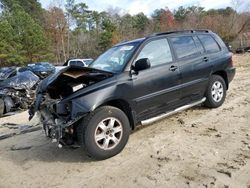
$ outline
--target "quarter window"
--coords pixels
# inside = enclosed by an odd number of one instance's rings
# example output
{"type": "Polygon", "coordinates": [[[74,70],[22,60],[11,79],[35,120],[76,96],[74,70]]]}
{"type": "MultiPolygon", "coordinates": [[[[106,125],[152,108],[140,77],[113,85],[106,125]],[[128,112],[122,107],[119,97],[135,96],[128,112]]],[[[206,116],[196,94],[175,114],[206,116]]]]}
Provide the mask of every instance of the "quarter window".
{"type": "Polygon", "coordinates": [[[198,51],[194,41],[192,37],[190,36],[181,36],[179,37],[172,37],[171,40],[172,43],[176,53],[177,57],[180,58],[188,57],[197,54],[199,54],[199,51],[198,51]]]}
{"type": "Polygon", "coordinates": [[[198,36],[205,48],[208,53],[212,53],[219,52],[220,50],[220,48],[215,40],[216,39],[214,39],[209,35],[200,35],[198,36]]]}
{"type": "Polygon", "coordinates": [[[171,62],[172,60],[172,56],[171,52],[167,39],[161,39],[157,40],[147,43],[140,53],[137,58],[137,60],[144,58],[148,58],[150,60],[151,66],[151,67],[166,63],[171,62]]]}

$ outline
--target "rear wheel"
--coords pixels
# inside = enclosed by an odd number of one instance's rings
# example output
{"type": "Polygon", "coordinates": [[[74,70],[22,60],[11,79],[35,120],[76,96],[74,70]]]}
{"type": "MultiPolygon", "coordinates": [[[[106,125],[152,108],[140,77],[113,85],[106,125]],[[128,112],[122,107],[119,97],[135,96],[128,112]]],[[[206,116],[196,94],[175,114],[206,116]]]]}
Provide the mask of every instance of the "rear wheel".
{"type": "Polygon", "coordinates": [[[216,108],[222,105],[225,99],[226,95],[226,85],[224,80],[221,76],[217,75],[212,75],[212,76],[209,82],[208,87],[206,91],[205,97],[206,96],[205,106],[212,108],[216,108]]]}
{"type": "Polygon", "coordinates": [[[125,146],[128,140],[130,132],[130,126],[129,121],[127,117],[124,112],[117,108],[110,106],[101,107],[86,117],[84,119],[80,125],[78,125],[77,133],[78,135],[78,139],[81,145],[85,147],[85,149],[90,156],[96,159],[101,160],[109,158],[121,152],[125,146]]]}

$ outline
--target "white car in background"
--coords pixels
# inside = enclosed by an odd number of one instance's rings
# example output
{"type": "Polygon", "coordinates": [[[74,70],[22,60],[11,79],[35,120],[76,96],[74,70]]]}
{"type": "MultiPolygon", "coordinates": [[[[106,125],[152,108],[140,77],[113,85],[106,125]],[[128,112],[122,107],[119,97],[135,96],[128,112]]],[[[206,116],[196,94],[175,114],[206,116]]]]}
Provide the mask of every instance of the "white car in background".
{"type": "Polygon", "coordinates": [[[66,66],[72,66],[70,65],[79,66],[86,67],[91,63],[93,62],[93,59],[89,58],[90,59],[71,59],[67,60],[65,64],[63,65],[66,66]]]}

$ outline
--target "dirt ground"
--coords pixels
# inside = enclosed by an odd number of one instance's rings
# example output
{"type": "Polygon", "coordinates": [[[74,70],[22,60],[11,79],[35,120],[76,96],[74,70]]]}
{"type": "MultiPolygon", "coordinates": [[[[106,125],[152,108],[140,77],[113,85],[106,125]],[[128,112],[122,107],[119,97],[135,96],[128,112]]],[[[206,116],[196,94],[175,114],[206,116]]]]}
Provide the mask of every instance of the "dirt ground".
{"type": "MultiPolygon", "coordinates": [[[[196,107],[135,131],[131,134],[129,142],[121,154],[104,161],[93,161],[80,149],[63,148],[59,149],[46,138],[41,130],[17,136],[0,141],[0,188],[17,187],[128,187],[217,187],[250,188],[250,54],[234,56],[234,64],[237,68],[237,73],[229,89],[225,103],[219,109],[208,109],[204,107],[196,107]],[[13,148],[24,147],[25,150],[13,150],[13,148]]],[[[0,119],[0,124],[7,122],[25,123],[27,118],[27,112],[18,115],[0,119]]]]}

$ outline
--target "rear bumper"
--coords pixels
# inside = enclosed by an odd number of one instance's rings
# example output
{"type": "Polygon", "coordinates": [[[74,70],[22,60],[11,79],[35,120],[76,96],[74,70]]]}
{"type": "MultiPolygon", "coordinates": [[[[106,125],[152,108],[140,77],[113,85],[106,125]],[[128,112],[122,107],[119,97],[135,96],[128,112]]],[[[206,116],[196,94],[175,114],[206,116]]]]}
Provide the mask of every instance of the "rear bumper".
{"type": "Polygon", "coordinates": [[[231,67],[226,70],[228,81],[229,84],[233,79],[235,75],[236,71],[236,68],[235,67],[231,67]]]}

